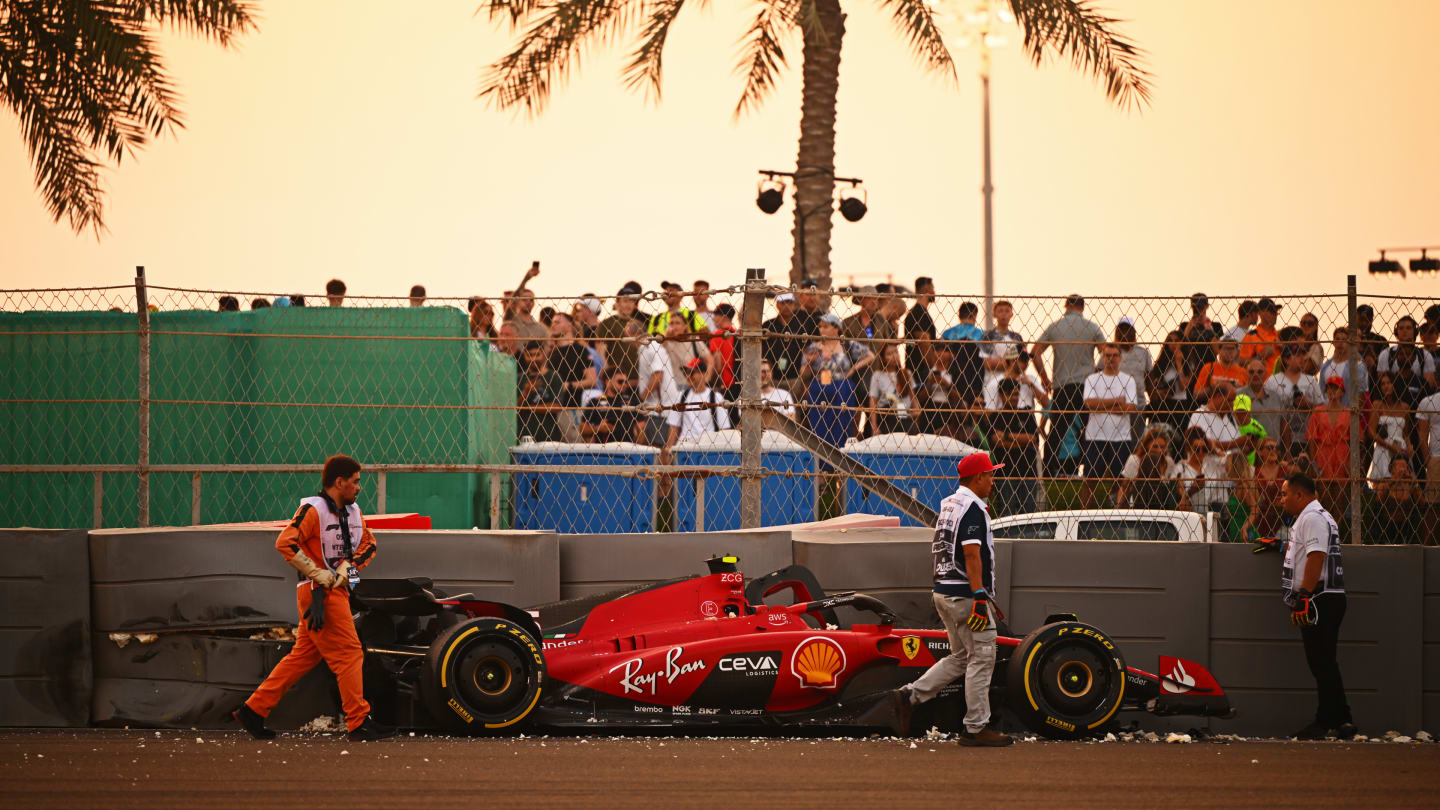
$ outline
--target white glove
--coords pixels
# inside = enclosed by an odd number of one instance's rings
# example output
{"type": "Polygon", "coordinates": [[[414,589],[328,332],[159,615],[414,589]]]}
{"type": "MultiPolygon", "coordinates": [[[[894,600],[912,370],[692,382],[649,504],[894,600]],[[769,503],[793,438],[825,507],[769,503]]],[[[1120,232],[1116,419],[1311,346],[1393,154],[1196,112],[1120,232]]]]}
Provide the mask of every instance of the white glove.
{"type": "Polygon", "coordinates": [[[297,551],[289,561],[291,565],[313,582],[328,590],[346,581],[346,577],[341,577],[337,573],[316,564],[302,551],[297,551]]]}

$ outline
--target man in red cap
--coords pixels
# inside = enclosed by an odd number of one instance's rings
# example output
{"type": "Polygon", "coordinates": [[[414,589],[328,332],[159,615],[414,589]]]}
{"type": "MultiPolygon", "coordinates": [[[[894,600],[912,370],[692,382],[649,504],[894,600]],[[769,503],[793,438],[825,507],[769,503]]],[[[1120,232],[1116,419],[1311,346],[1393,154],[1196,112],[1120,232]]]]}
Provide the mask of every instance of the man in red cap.
{"type": "Polygon", "coordinates": [[[996,629],[989,610],[995,589],[994,544],[986,501],[994,485],[994,471],[1005,466],[993,464],[985,452],[976,452],[963,457],[956,467],[960,481],[957,490],[943,500],[932,544],[934,592],[931,597],[948,636],[950,654],[938,661],[913,683],[892,693],[892,701],[903,732],[908,732],[909,717],[914,705],[930,700],[955,679],[964,676],[966,711],[960,744],[972,746],[1003,746],[1011,744],[1012,738],[990,727],[989,690],[995,663],[996,629]]]}

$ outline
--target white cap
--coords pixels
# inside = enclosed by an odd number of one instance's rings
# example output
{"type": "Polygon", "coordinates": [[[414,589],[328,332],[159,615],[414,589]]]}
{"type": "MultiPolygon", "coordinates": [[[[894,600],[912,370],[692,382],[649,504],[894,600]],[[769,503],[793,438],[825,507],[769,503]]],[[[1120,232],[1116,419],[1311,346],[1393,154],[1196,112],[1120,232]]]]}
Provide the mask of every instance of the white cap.
{"type": "Polygon", "coordinates": [[[776,303],[787,302],[793,302],[796,300],[794,295],[790,292],[785,292],[776,296],[775,300],[776,303]]]}
{"type": "Polygon", "coordinates": [[[1119,323],[1127,325],[1134,326],[1134,320],[1128,316],[1120,318],[1119,323]]]}
{"type": "Polygon", "coordinates": [[[593,314],[598,316],[601,312],[602,308],[601,302],[595,298],[582,298],[577,301],[577,304],[585,307],[590,310],[593,314]]]}

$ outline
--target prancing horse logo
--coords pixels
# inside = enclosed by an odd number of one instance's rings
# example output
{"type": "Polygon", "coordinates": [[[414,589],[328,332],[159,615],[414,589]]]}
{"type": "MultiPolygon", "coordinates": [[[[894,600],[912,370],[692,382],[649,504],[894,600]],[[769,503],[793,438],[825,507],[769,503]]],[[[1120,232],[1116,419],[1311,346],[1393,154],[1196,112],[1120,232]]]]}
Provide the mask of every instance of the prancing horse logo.
{"type": "Polygon", "coordinates": [[[902,648],[908,660],[913,660],[918,654],[921,644],[919,637],[913,636],[907,636],[902,639],[902,648]]]}

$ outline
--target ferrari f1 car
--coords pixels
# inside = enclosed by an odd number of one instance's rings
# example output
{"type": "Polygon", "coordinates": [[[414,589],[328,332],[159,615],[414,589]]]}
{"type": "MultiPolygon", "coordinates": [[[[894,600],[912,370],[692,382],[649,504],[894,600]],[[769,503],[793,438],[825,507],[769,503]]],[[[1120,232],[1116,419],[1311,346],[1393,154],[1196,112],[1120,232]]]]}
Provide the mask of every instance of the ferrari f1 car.
{"type": "MultiPolygon", "coordinates": [[[[404,727],[467,734],[565,728],[632,730],[649,727],[703,730],[823,727],[859,731],[897,729],[886,693],[916,678],[950,650],[943,629],[899,629],[895,615],[882,601],[862,593],[825,594],[808,569],[793,565],[746,583],[732,556],[708,561],[711,572],[542,607],[535,612],[466,595],[448,597],[425,579],[363,581],[353,592],[359,633],[366,648],[365,690],[378,719],[404,727]],[[836,610],[845,607],[875,616],[873,623],[843,623],[836,610]]],[[[1074,739],[1106,732],[1121,710],[1144,710],[1157,715],[1234,716],[1224,692],[1205,668],[1191,661],[1161,655],[1157,675],[1127,665],[1115,641],[1105,632],[1062,613],[1021,638],[1000,627],[991,706],[1008,710],[1022,726],[1050,738],[1074,739]]],[[[964,713],[963,685],[957,683],[915,711],[911,728],[958,730],[964,713]]]]}

